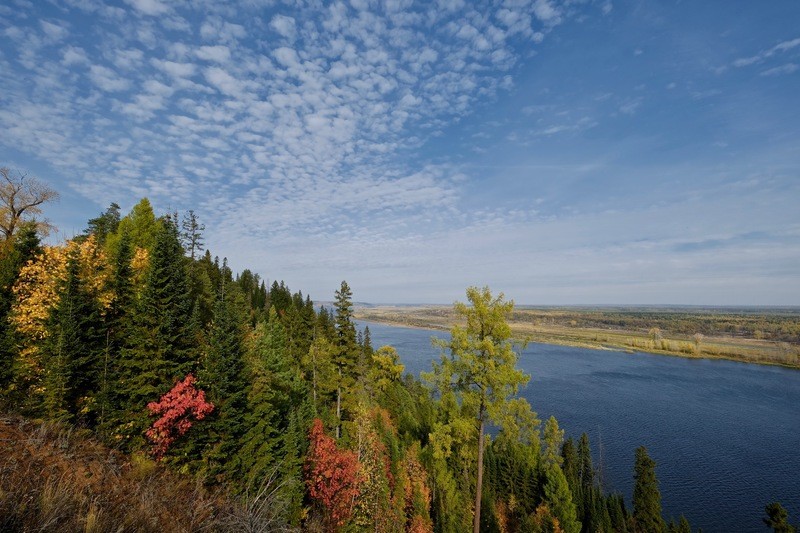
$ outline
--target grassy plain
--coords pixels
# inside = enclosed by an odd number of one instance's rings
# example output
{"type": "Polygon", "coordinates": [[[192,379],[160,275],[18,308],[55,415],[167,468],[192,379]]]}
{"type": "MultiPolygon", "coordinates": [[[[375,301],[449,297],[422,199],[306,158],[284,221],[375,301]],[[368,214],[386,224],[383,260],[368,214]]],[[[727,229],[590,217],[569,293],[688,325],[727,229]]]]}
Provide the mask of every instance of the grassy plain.
{"type": "MultiPolygon", "coordinates": [[[[515,309],[510,321],[513,333],[518,338],[536,342],[602,349],[612,349],[699,358],[716,358],[800,368],[800,309],[699,308],[643,307],[520,307],[515,309]]],[[[354,311],[357,319],[396,325],[447,330],[457,321],[451,306],[420,306],[360,306],[354,311]]]]}

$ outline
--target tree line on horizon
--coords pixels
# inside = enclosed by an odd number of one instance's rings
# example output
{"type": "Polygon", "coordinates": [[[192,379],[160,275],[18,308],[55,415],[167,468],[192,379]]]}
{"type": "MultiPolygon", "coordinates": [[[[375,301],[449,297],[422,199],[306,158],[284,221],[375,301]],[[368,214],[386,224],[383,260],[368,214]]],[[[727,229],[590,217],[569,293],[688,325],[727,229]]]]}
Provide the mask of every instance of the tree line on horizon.
{"type": "MultiPolygon", "coordinates": [[[[632,507],[619,494],[606,494],[600,486],[587,435],[567,440],[554,417],[542,424],[529,404],[516,393],[529,377],[516,368],[516,353],[507,321],[514,304],[486,288],[467,288],[467,301],[454,307],[462,321],[440,345],[443,354],[421,381],[406,373],[393,346],[373,347],[369,329],[357,330],[353,320],[352,290],[342,281],[331,309],[316,306],[310,297],[275,280],[270,286],[250,269],[237,273],[204,248],[203,227],[194,212],[156,216],[145,198],[123,217],[117,203],[89,221],[83,234],[53,247],[41,244],[42,225],[21,215],[0,245],[0,403],[5,411],[84,428],[107,445],[141,459],[145,457],[210,486],[223,486],[244,502],[254,488],[269,487],[269,502],[253,511],[256,524],[260,518],[287,530],[319,531],[498,532],[691,532],[687,519],[664,521],[654,463],[643,446],[636,451],[632,507]]],[[[789,524],[783,509],[773,508],[774,530],[789,524]]],[[[0,524],[15,525],[13,513],[0,505],[0,524]]]]}

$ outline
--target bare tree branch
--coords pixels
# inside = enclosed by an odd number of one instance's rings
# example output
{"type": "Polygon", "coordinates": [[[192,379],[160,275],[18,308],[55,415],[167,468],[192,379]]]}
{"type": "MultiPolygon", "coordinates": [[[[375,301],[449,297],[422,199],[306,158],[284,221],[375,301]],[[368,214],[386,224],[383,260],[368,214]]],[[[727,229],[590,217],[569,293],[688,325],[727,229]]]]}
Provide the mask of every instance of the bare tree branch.
{"type": "MultiPolygon", "coordinates": [[[[58,192],[33,177],[18,172],[14,173],[6,167],[1,167],[0,172],[0,231],[6,240],[10,239],[14,234],[20,223],[25,219],[36,220],[36,215],[42,214],[41,205],[47,202],[57,200],[59,196],[58,192]]],[[[50,226],[45,219],[38,222],[42,229],[46,229],[50,226]]]]}

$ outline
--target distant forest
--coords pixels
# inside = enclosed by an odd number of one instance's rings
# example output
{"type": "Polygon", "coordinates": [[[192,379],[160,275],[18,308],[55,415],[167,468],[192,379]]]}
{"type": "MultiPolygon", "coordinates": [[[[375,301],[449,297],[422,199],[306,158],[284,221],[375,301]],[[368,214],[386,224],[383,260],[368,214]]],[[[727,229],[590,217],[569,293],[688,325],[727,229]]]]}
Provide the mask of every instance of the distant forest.
{"type": "MultiPolygon", "coordinates": [[[[56,530],[114,531],[215,530],[223,531],[532,532],[690,532],[685,517],[663,518],[654,461],[643,447],[636,450],[633,502],[600,490],[587,436],[567,440],[553,417],[543,424],[517,391],[529,378],[516,367],[516,354],[508,323],[514,305],[486,288],[467,288],[467,302],[454,307],[461,321],[441,347],[442,355],[422,381],[406,374],[395,350],[389,346],[373,347],[369,329],[354,326],[351,288],[343,281],[330,308],[316,306],[310,297],[277,281],[269,285],[249,269],[238,273],[204,247],[203,225],[194,212],[156,216],[146,198],[123,217],[117,203],[89,221],[83,234],[54,247],[41,244],[44,227],[35,209],[19,212],[20,194],[9,199],[9,186],[30,187],[11,176],[6,178],[0,250],[0,399],[4,414],[0,422],[5,449],[0,456],[0,529],[6,531],[56,530]],[[82,473],[79,477],[53,468],[34,467],[36,454],[48,449],[82,473]],[[77,435],[96,458],[106,454],[105,466],[92,465],[74,446],[77,435]]],[[[791,531],[784,508],[772,503],[764,521],[777,531],[791,531]]]]}

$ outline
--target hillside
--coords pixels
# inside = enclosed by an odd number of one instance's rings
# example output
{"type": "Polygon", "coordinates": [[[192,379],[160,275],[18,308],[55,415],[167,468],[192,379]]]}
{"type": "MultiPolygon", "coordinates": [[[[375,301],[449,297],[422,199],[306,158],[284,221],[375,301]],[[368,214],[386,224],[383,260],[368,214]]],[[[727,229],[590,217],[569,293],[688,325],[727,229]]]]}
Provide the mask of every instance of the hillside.
{"type": "Polygon", "coordinates": [[[267,530],[268,516],[253,511],[253,507],[238,503],[218,489],[209,490],[193,477],[171,471],[138,454],[129,456],[109,448],[89,437],[90,432],[54,422],[38,422],[15,416],[2,416],[0,420],[0,442],[3,450],[0,454],[0,530],[5,532],[24,531],[101,531],[174,532],[208,530],[224,531],[267,530]]]}

